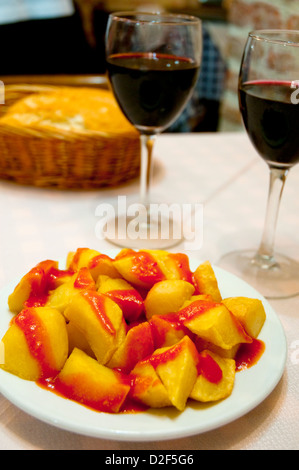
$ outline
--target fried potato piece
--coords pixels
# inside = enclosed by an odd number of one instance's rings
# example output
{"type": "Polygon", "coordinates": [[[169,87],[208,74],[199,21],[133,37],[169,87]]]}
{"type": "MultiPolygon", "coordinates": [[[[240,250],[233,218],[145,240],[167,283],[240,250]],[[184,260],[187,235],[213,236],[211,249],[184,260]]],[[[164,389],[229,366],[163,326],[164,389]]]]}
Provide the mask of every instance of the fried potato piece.
{"type": "Polygon", "coordinates": [[[208,260],[198,266],[193,275],[194,282],[198,290],[199,294],[206,294],[210,295],[215,302],[220,302],[222,299],[218,284],[218,282],[211,264],[208,260]]]}
{"type": "Polygon", "coordinates": [[[108,256],[99,252],[99,251],[87,248],[79,248],[74,252],[69,252],[67,259],[67,268],[72,271],[77,271],[81,268],[84,267],[88,268],[91,275],[95,282],[99,275],[106,275],[113,278],[115,277],[119,277],[119,273],[115,268],[113,264],[113,260],[108,256]]]}
{"type": "Polygon", "coordinates": [[[106,296],[95,291],[81,291],[75,296],[73,296],[64,313],[65,317],[70,321],[82,332],[100,364],[107,364],[126,336],[126,327],[122,312],[119,306],[106,296]]]}
{"type": "Polygon", "coordinates": [[[39,263],[21,278],[20,282],[16,286],[8,298],[8,306],[11,312],[18,313],[26,306],[33,306],[34,302],[44,301],[47,293],[47,280],[46,278],[48,274],[53,268],[58,270],[58,262],[50,260],[46,260],[39,263]],[[25,305],[30,301],[30,305],[25,305]]]}
{"type": "Polygon", "coordinates": [[[157,349],[149,359],[150,363],[154,367],[157,374],[164,386],[171,402],[174,407],[181,411],[185,409],[186,403],[197,377],[197,368],[198,354],[194,345],[188,336],[185,336],[180,342],[170,347],[157,349]]]}
{"type": "Polygon", "coordinates": [[[90,356],[95,358],[95,356],[86,338],[80,329],[75,325],[73,321],[69,321],[66,325],[68,337],[69,349],[69,355],[70,355],[74,348],[80,349],[81,350],[90,356]]]}
{"type": "Polygon", "coordinates": [[[87,267],[82,267],[74,274],[71,277],[68,281],[62,284],[52,291],[50,292],[46,301],[45,306],[56,308],[62,313],[63,313],[70,302],[73,296],[77,295],[78,292],[88,289],[96,291],[96,286],[94,280],[91,275],[87,267]]]}
{"type": "Polygon", "coordinates": [[[190,394],[190,398],[202,402],[209,402],[221,400],[229,396],[233,389],[235,377],[235,371],[236,367],[233,359],[224,358],[208,350],[204,350],[199,356],[200,371],[193,388],[190,394]]]}
{"type": "Polygon", "coordinates": [[[63,366],[67,358],[68,352],[68,338],[65,320],[59,311],[55,309],[44,307],[30,307],[22,310],[19,314],[14,317],[10,326],[2,339],[4,346],[4,362],[1,366],[3,369],[27,380],[35,380],[56,375],[63,366]]]}
{"type": "Polygon", "coordinates": [[[223,349],[230,349],[234,346],[240,343],[248,343],[252,342],[252,338],[248,336],[240,323],[226,307],[225,305],[218,303],[214,303],[203,301],[196,301],[191,304],[179,312],[182,317],[184,318],[183,323],[187,328],[201,338],[223,349]]]}
{"type": "Polygon", "coordinates": [[[132,322],[136,321],[140,318],[143,313],[144,309],[144,302],[142,297],[138,291],[130,284],[126,280],[118,278],[112,278],[105,276],[99,275],[97,282],[98,292],[106,295],[118,304],[122,310],[123,314],[125,318],[128,322],[132,322]]]}
{"type": "Polygon", "coordinates": [[[114,266],[123,278],[131,284],[144,289],[149,289],[157,282],[165,279],[165,275],[160,268],[156,260],[152,254],[146,251],[142,251],[136,252],[132,250],[128,250],[123,252],[114,259],[114,266]]]}
{"type": "Polygon", "coordinates": [[[194,286],[189,282],[182,280],[164,280],[155,284],[150,290],[147,295],[144,303],[145,307],[146,317],[149,320],[154,315],[161,315],[178,311],[186,300],[190,299],[194,291],[194,286]]]}
{"type": "Polygon", "coordinates": [[[233,297],[222,300],[222,302],[232,313],[240,322],[247,333],[249,335],[253,338],[257,338],[264,324],[266,317],[265,309],[261,300],[252,298],[240,297],[233,297]]]}
{"type": "Polygon", "coordinates": [[[132,380],[131,390],[129,395],[134,400],[152,408],[160,408],[170,406],[172,405],[166,389],[150,362],[145,360],[146,361],[139,361],[131,372],[130,376],[132,380]]]}
{"type": "Polygon", "coordinates": [[[125,381],[120,373],[100,364],[95,360],[79,349],[75,348],[67,360],[64,366],[56,378],[54,384],[55,389],[70,398],[100,411],[115,413],[119,412],[129,392],[130,388],[129,384],[125,381]]]}
{"type": "Polygon", "coordinates": [[[137,362],[152,354],[154,351],[154,345],[151,327],[148,322],[142,322],[130,328],[124,340],[107,364],[108,367],[120,369],[123,373],[129,373],[133,369],[137,362]]]}

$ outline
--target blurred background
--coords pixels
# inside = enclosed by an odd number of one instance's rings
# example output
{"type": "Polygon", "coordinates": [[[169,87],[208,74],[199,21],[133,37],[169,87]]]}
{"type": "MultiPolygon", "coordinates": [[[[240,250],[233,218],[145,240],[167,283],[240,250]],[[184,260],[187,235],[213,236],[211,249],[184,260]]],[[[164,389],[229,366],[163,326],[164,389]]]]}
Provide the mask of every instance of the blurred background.
{"type": "Polygon", "coordinates": [[[69,83],[72,76],[72,83],[94,86],[101,82],[105,73],[104,36],[108,16],[111,11],[138,9],[192,14],[201,18],[204,26],[204,54],[200,77],[193,97],[184,113],[169,130],[173,132],[234,131],[243,129],[237,99],[237,84],[240,63],[245,41],[250,30],[264,28],[299,29],[299,0],[162,0],[158,1],[138,0],[0,0],[0,42],[1,46],[0,79],[5,83],[69,83]]]}

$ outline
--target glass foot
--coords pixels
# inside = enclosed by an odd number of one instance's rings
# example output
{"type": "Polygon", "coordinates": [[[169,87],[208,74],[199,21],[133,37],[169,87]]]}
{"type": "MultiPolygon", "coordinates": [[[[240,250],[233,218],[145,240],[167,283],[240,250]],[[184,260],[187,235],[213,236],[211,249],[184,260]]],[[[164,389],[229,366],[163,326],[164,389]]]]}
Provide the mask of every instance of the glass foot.
{"type": "Polygon", "coordinates": [[[107,225],[104,231],[104,237],[113,244],[122,247],[136,249],[165,249],[176,245],[183,240],[181,224],[172,219],[162,215],[158,218],[145,214],[140,214],[136,217],[120,214],[114,219],[107,220],[107,225]]]}
{"type": "Polygon", "coordinates": [[[283,255],[276,254],[274,258],[261,257],[253,250],[247,250],[245,251],[239,251],[231,252],[225,255],[218,261],[217,266],[226,270],[236,275],[253,287],[265,297],[270,299],[291,297],[299,294],[299,263],[283,255]]]}

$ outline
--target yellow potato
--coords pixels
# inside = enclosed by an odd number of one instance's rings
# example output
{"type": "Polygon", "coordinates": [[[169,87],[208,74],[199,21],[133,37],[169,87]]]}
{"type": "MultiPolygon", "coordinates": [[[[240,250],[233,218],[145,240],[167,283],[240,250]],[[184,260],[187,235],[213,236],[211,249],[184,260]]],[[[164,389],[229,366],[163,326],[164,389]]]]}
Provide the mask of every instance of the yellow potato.
{"type": "Polygon", "coordinates": [[[152,287],[156,283],[163,280],[170,279],[174,280],[179,279],[191,282],[192,280],[192,274],[189,268],[189,261],[187,255],[179,253],[177,254],[169,253],[162,250],[141,250],[137,252],[133,250],[122,250],[119,255],[115,258],[114,265],[124,279],[136,286],[148,289],[152,287]]]}
{"type": "Polygon", "coordinates": [[[170,253],[166,251],[162,250],[143,250],[150,254],[156,261],[160,269],[163,274],[165,279],[172,280],[183,280],[193,284],[193,275],[190,269],[189,264],[189,259],[187,255],[183,253],[170,253]]]}
{"type": "Polygon", "coordinates": [[[76,271],[83,267],[88,267],[90,260],[99,255],[101,255],[99,251],[87,248],[83,247],[85,248],[79,248],[74,252],[69,252],[67,258],[67,269],[68,269],[75,272],[76,271]]]}
{"type": "Polygon", "coordinates": [[[70,279],[66,282],[62,284],[52,291],[50,293],[46,302],[45,306],[46,306],[58,309],[62,314],[70,302],[73,296],[77,294],[80,291],[88,289],[95,290],[96,288],[95,283],[88,269],[83,267],[79,269],[79,271],[72,275],[70,279]]]}
{"type": "Polygon", "coordinates": [[[66,360],[68,353],[68,337],[64,318],[58,310],[44,307],[23,309],[14,319],[2,340],[4,345],[4,363],[1,367],[6,370],[27,380],[36,380],[42,377],[46,377],[54,375],[62,368],[66,360]]]}
{"type": "Polygon", "coordinates": [[[164,386],[167,392],[172,405],[180,411],[184,410],[187,401],[197,377],[197,362],[198,354],[194,345],[188,336],[185,336],[181,341],[171,347],[158,349],[154,353],[150,358],[150,362],[164,386]]]}
{"type": "Polygon", "coordinates": [[[144,303],[145,307],[146,316],[148,320],[154,315],[161,315],[178,311],[182,307],[183,303],[191,297],[194,292],[194,286],[188,282],[183,280],[164,280],[155,284],[150,290],[147,295],[144,303]]]}
{"type": "Polygon", "coordinates": [[[226,298],[222,302],[233,314],[240,322],[247,333],[253,338],[257,338],[262,328],[266,318],[266,313],[262,301],[258,299],[242,297],[226,298]]]}
{"type": "MultiPolygon", "coordinates": [[[[198,376],[190,394],[190,398],[202,402],[218,401],[227,397],[231,394],[234,385],[236,365],[233,359],[224,358],[208,350],[204,350],[199,356],[204,359],[202,372],[198,376]]],[[[201,358],[198,362],[201,363],[201,358]]]]}
{"type": "Polygon", "coordinates": [[[162,250],[143,250],[148,253],[154,258],[163,274],[165,279],[171,280],[180,279],[180,273],[177,268],[177,265],[174,258],[172,256],[171,257],[169,252],[162,250]]]}
{"type": "Polygon", "coordinates": [[[54,385],[57,391],[61,391],[66,397],[77,401],[100,411],[115,413],[119,412],[123,404],[130,389],[129,384],[124,381],[121,374],[98,363],[96,359],[92,358],[79,349],[75,348],[65,363],[63,368],[56,378],[54,385]]]}
{"type": "Polygon", "coordinates": [[[69,321],[66,325],[68,336],[69,349],[69,353],[70,355],[74,348],[77,348],[81,350],[87,354],[92,357],[96,357],[95,356],[85,336],[84,335],[72,321],[69,321]]]}
{"type": "Polygon", "coordinates": [[[99,252],[99,251],[87,248],[79,248],[75,253],[69,252],[67,259],[67,267],[71,270],[76,271],[83,267],[88,268],[91,275],[96,282],[99,275],[107,275],[110,277],[119,277],[119,273],[115,268],[113,264],[113,260],[106,255],[99,252]]]}
{"type": "Polygon", "coordinates": [[[124,279],[134,286],[149,289],[157,282],[164,279],[165,277],[153,255],[145,250],[137,252],[129,250],[122,255],[115,258],[114,262],[114,266],[116,269],[124,279]]]}
{"type": "Polygon", "coordinates": [[[224,358],[233,359],[235,358],[238,351],[241,343],[239,343],[233,346],[229,349],[224,349],[220,347],[197,336],[193,340],[195,344],[198,351],[201,352],[207,349],[212,352],[224,358]]]}
{"type": "MultiPolygon", "coordinates": [[[[184,309],[189,309],[190,314],[185,314],[186,318],[183,323],[191,331],[201,338],[223,349],[230,349],[234,346],[240,343],[249,343],[253,341],[246,333],[240,323],[223,304],[218,304],[202,301],[196,301],[184,309]]],[[[184,314],[182,310],[179,313],[183,316],[184,314]]]]}
{"type": "Polygon", "coordinates": [[[190,299],[185,301],[182,306],[181,308],[185,308],[186,307],[192,303],[198,300],[203,300],[211,302],[214,302],[213,298],[208,294],[198,294],[196,295],[192,295],[190,299]]]}
{"type": "Polygon", "coordinates": [[[130,397],[147,406],[154,408],[159,408],[173,405],[163,384],[159,378],[154,368],[150,363],[151,362],[145,360],[137,363],[137,364],[131,372],[132,382],[130,397]]]}
{"type": "Polygon", "coordinates": [[[155,315],[151,318],[149,322],[151,326],[154,344],[156,348],[160,348],[174,345],[182,339],[186,334],[187,328],[180,324],[175,321],[172,321],[174,315],[168,314],[163,316],[155,315]]]}
{"type": "Polygon", "coordinates": [[[122,343],[126,336],[126,327],[122,312],[119,306],[105,295],[94,291],[82,291],[71,299],[64,313],[65,317],[70,321],[82,332],[100,364],[106,364],[110,360],[114,353],[122,343]]]}
{"type": "Polygon", "coordinates": [[[32,301],[37,301],[45,296],[47,292],[46,290],[47,288],[46,277],[49,271],[53,268],[57,269],[59,264],[55,261],[50,260],[46,260],[38,264],[22,277],[22,278],[8,298],[8,306],[11,312],[15,313],[19,313],[25,306],[26,302],[32,297],[32,301]]]}
{"type": "Polygon", "coordinates": [[[3,349],[4,363],[0,365],[1,368],[26,380],[35,381],[41,377],[41,369],[38,361],[32,355],[29,348],[23,331],[15,324],[11,324],[9,328],[2,339],[3,349]]]}
{"type": "Polygon", "coordinates": [[[213,269],[210,262],[206,261],[197,267],[193,275],[194,277],[194,281],[197,287],[199,294],[207,294],[211,296],[215,302],[220,302],[222,298],[221,295],[218,284],[218,282],[213,269]]]}
{"type": "Polygon", "coordinates": [[[144,310],[144,303],[143,299],[137,289],[136,289],[129,283],[125,280],[121,278],[112,278],[105,276],[100,275],[97,280],[98,292],[105,294],[119,305],[122,310],[124,316],[127,321],[131,322],[135,321],[139,319],[144,310]]]}
{"type": "Polygon", "coordinates": [[[124,340],[107,364],[108,367],[120,369],[123,373],[129,373],[133,369],[137,362],[152,354],[154,350],[154,345],[151,327],[148,322],[142,322],[130,328],[124,340]]]}

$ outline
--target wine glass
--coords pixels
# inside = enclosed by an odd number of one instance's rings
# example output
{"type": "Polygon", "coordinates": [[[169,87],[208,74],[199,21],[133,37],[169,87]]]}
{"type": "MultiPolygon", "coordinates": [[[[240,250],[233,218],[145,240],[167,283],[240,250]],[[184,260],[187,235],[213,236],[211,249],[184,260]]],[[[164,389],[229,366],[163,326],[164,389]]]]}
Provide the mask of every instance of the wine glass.
{"type": "Polygon", "coordinates": [[[136,213],[130,216],[126,214],[117,214],[115,219],[116,229],[112,231],[111,237],[108,232],[105,237],[117,245],[135,248],[166,248],[172,246],[180,241],[181,227],[175,226],[175,220],[169,215],[169,211],[161,211],[161,204],[151,204],[149,197],[151,180],[153,147],[156,136],[170,126],[182,112],[192,94],[198,77],[202,53],[202,36],[201,21],[197,18],[186,15],[138,12],[131,11],[110,14],[107,25],[105,41],[107,71],[112,90],[123,113],[139,132],[141,147],[140,184],[140,199],[136,206],[136,213]],[[156,209],[154,213],[152,205],[156,209]]]}
{"type": "Polygon", "coordinates": [[[270,171],[270,179],[268,200],[263,234],[258,250],[235,251],[222,257],[218,265],[238,275],[255,287],[267,298],[282,298],[291,296],[299,293],[299,263],[282,254],[274,253],[274,244],[277,221],[282,194],[288,172],[299,160],[299,108],[298,104],[299,88],[299,31],[286,30],[263,30],[250,32],[247,39],[241,64],[239,80],[239,104],[244,124],[251,142],[260,155],[265,161],[270,171]]]}

